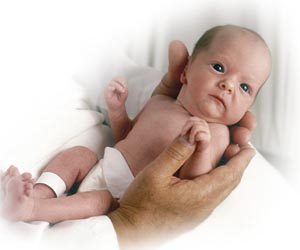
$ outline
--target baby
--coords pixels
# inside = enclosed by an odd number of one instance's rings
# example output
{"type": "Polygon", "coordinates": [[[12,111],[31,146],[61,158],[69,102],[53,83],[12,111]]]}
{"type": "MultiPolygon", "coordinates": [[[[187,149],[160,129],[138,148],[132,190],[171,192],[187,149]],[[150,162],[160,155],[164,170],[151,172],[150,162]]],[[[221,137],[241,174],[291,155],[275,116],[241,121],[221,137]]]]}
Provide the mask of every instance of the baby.
{"type": "Polygon", "coordinates": [[[85,218],[105,213],[117,205],[116,200],[122,197],[123,193],[137,174],[152,161],[179,135],[184,135],[190,143],[197,143],[195,151],[188,161],[184,164],[177,174],[181,178],[192,178],[208,172],[218,164],[229,142],[229,133],[228,126],[237,123],[253,103],[259,90],[267,79],[271,70],[271,57],[269,49],[263,39],[253,31],[241,27],[229,25],[215,27],[205,32],[196,44],[193,52],[181,76],[182,87],[176,100],[164,95],[155,95],[147,103],[143,109],[132,122],[129,118],[125,108],[125,104],[128,93],[125,81],[122,77],[114,79],[106,89],[105,94],[112,130],[117,142],[114,148],[106,148],[103,159],[96,165],[97,159],[94,153],[84,147],[75,147],[65,151],[52,160],[46,168],[38,181],[34,184],[30,174],[26,173],[21,175],[15,167],[10,167],[4,176],[3,184],[6,195],[4,202],[4,213],[9,219],[26,221],[39,220],[55,223],[64,220],[85,218]],[[77,183],[82,181],[89,171],[86,181],[83,181],[77,193],[72,195],[56,198],[77,183]]]}

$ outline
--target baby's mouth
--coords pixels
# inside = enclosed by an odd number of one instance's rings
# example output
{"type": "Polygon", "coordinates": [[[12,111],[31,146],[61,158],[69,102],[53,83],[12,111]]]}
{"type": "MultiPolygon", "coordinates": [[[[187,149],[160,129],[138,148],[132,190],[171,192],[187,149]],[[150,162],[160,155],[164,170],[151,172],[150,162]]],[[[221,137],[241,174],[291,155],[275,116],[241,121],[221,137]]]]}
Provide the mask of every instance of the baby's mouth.
{"type": "Polygon", "coordinates": [[[216,101],[217,99],[217,103],[218,102],[224,106],[225,109],[226,107],[225,102],[224,101],[221,97],[213,95],[210,96],[215,99],[216,101]]]}

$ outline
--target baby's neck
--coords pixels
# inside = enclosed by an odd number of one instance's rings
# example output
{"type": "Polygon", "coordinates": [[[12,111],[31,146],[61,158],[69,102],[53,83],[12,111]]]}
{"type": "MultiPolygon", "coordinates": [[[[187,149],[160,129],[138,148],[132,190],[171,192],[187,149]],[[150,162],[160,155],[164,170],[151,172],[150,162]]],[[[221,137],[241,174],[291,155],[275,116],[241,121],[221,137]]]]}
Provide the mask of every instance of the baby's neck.
{"type": "Polygon", "coordinates": [[[191,116],[192,116],[191,112],[189,112],[189,111],[184,105],[178,97],[175,102],[176,105],[182,109],[191,116]]]}

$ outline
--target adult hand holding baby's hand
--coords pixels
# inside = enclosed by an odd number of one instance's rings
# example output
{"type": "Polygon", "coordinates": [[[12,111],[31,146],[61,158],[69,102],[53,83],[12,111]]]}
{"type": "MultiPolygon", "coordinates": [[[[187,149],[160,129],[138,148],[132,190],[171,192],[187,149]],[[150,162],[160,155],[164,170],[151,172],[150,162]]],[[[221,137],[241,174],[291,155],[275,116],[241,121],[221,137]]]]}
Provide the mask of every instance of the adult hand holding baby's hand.
{"type": "Polygon", "coordinates": [[[153,250],[153,245],[158,244],[170,238],[178,235],[195,227],[208,217],[215,208],[220,203],[227,197],[240,181],[244,171],[253,156],[255,151],[248,146],[244,146],[227,164],[213,170],[209,173],[198,177],[192,180],[180,179],[173,175],[193,153],[195,146],[187,142],[183,137],[179,137],[151,163],[141,172],[137,176],[127,190],[120,202],[120,207],[109,215],[116,230],[121,249],[144,249],[145,246],[153,250]]]}

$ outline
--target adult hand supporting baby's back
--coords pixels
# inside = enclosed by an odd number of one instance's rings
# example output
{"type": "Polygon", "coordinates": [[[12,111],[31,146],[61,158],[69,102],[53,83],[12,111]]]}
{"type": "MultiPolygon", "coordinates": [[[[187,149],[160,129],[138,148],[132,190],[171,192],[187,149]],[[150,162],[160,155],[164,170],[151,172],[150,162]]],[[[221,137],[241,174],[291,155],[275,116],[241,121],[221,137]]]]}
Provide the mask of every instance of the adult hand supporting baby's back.
{"type": "MultiPolygon", "coordinates": [[[[177,40],[171,42],[169,46],[169,63],[168,72],[165,74],[160,83],[154,91],[153,95],[161,94],[176,98],[181,88],[182,84],[180,81],[180,77],[188,61],[189,54],[187,49],[183,42],[177,40]]],[[[251,137],[252,132],[256,126],[256,119],[254,115],[249,111],[247,111],[238,124],[233,125],[230,129],[231,143],[227,148],[224,154],[225,158],[229,159],[240,151],[240,147],[248,144],[251,137]]]]}

